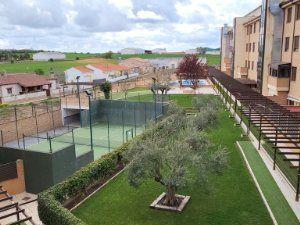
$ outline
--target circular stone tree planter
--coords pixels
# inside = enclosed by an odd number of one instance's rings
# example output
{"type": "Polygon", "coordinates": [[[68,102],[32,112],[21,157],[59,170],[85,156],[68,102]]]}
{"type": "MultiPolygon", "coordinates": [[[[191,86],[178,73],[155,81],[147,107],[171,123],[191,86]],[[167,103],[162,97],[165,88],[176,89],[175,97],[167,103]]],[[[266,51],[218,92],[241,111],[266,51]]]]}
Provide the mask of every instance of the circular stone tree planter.
{"type": "Polygon", "coordinates": [[[174,207],[165,205],[163,203],[166,196],[166,193],[164,191],[149,207],[154,209],[161,210],[175,212],[182,212],[185,207],[190,199],[190,196],[176,195],[175,195],[176,197],[179,201],[179,205],[174,207]]]}

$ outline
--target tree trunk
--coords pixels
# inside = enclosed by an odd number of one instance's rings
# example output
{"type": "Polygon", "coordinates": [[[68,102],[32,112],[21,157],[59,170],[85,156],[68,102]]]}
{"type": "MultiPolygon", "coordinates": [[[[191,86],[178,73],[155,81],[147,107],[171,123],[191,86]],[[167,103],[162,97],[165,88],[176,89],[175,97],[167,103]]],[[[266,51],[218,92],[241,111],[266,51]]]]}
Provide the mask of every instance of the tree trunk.
{"type": "Polygon", "coordinates": [[[175,191],[175,187],[171,185],[168,185],[167,187],[166,196],[164,202],[165,205],[170,206],[176,206],[177,204],[177,200],[175,194],[176,194],[175,191]]]}

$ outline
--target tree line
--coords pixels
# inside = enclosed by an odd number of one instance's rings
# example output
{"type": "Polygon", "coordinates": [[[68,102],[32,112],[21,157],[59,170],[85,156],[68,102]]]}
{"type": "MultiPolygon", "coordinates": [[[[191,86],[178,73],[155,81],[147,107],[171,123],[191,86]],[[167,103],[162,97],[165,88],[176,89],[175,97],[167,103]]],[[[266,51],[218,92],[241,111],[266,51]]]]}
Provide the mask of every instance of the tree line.
{"type": "Polygon", "coordinates": [[[31,54],[36,52],[38,51],[28,50],[0,50],[0,62],[11,62],[13,63],[15,61],[30,60],[31,58],[31,54]]]}

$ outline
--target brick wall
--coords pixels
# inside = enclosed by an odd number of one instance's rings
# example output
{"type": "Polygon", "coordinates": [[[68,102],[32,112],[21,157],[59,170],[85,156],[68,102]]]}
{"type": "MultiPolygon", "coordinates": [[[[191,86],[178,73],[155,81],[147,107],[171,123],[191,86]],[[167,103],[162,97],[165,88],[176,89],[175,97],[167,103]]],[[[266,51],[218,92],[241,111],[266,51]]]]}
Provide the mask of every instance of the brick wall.
{"type": "MultiPolygon", "coordinates": [[[[33,116],[25,118],[18,119],[17,121],[18,133],[18,137],[21,138],[23,137],[23,134],[28,135],[36,135],[37,131],[36,121],[37,119],[38,128],[38,132],[44,132],[48,131],[53,130],[52,114],[50,110],[47,114],[47,112],[37,115],[37,118],[33,117],[33,116]]],[[[4,144],[10,141],[16,140],[17,138],[16,127],[16,123],[15,121],[11,121],[3,124],[0,124],[0,130],[2,130],[3,142],[4,144]]],[[[54,127],[57,128],[62,126],[63,125],[62,121],[61,110],[55,110],[53,113],[54,127]]],[[[2,138],[0,136],[0,145],[2,144],[1,141],[2,138]]]]}

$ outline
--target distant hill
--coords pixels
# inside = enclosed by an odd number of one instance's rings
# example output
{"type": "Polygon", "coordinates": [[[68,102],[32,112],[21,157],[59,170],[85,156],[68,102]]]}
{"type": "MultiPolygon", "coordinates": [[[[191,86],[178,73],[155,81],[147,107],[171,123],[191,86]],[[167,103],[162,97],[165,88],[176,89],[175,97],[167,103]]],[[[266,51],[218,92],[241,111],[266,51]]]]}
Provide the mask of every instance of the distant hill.
{"type": "Polygon", "coordinates": [[[220,51],[220,48],[215,48],[205,47],[203,48],[207,51],[220,51]]]}

